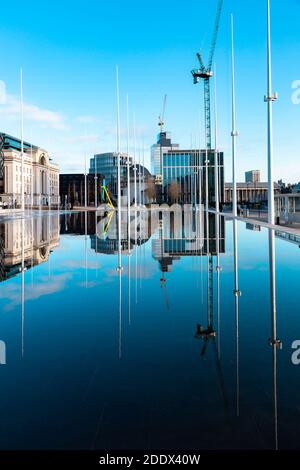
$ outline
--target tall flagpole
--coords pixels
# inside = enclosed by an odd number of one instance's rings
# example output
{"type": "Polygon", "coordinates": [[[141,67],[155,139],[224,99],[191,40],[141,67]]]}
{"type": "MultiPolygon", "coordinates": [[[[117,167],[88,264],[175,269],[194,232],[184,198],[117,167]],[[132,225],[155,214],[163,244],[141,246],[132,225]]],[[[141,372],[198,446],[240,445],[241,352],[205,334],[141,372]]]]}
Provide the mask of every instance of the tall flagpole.
{"type": "Polygon", "coordinates": [[[231,134],[232,140],[232,178],[233,182],[232,189],[232,213],[234,217],[237,216],[237,196],[236,173],[236,138],[238,135],[236,128],[236,114],[235,91],[235,69],[234,46],[234,21],[232,13],[231,16],[231,25],[232,47],[232,130],[231,134]]]}
{"type": "Polygon", "coordinates": [[[21,209],[23,213],[25,209],[24,190],[24,134],[24,122],[23,101],[23,75],[22,66],[20,69],[20,99],[21,121],[21,209]]]}
{"type": "Polygon", "coordinates": [[[272,106],[273,102],[277,100],[278,96],[277,93],[272,93],[272,74],[271,51],[271,28],[270,5],[270,0],[267,0],[267,91],[267,95],[264,99],[267,104],[268,124],[268,221],[271,225],[275,223],[274,204],[273,162],[273,119],[272,106]]]}

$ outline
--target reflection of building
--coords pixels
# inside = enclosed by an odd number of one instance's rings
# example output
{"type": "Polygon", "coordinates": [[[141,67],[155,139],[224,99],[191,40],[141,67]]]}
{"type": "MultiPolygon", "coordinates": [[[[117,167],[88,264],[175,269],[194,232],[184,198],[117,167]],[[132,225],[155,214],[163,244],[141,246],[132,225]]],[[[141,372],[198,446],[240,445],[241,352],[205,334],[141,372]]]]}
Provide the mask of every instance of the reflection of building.
{"type": "MultiPolygon", "coordinates": [[[[72,207],[75,206],[85,206],[85,174],[60,174],[60,199],[63,206],[70,203],[72,207]]],[[[92,174],[86,174],[87,194],[87,206],[95,206],[95,176],[92,174]]],[[[101,189],[102,179],[100,173],[97,176],[97,193],[98,201],[100,201],[101,195],[101,189]]]]}
{"type": "MultiPolygon", "coordinates": [[[[262,183],[237,183],[237,202],[240,203],[252,203],[250,204],[261,203],[266,204],[268,200],[268,183],[260,182],[262,183]]],[[[225,203],[232,203],[232,183],[225,183],[225,203]]],[[[280,186],[276,183],[274,183],[274,187],[275,195],[280,194],[280,186]]]]}
{"type": "Polygon", "coordinates": [[[22,260],[22,250],[24,242],[24,256],[25,266],[27,269],[47,261],[51,250],[58,246],[59,238],[59,215],[55,214],[56,215],[38,217],[24,220],[24,241],[22,230],[23,220],[17,219],[6,221],[0,223],[0,280],[2,281],[20,273],[22,260]]]}
{"type": "Polygon", "coordinates": [[[218,242],[219,244],[219,253],[225,253],[225,225],[223,216],[220,218],[219,231],[219,241],[217,241],[216,234],[216,216],[210,213],[207,219],[203,211],[200,216],[196,211],[190,210],[185,211],[167,211],[163,213],[159,225],[159,238],[152,238],[152,256],[159,261],[162,271],[166,272],[170,271],[174,260],[178,260],[182,257],[191,256],[205,256],[208,254],[215,256],[217,253],[218,242]]]}
{"type": "MultiPolygon", "coordinates": [[[[25,206],[30,207],[32,205],[36,207],[45,206],[57,206],[59,203],[59,166],[53,162],[46,151],[24,141],[24,184],[25,206]]],[[[22,171],[21,142],[20,140],[6,134],[0,133],[0,156],[2,164],[2,178],[0,173],[0,197],[4,207],[20,206],[21,202],[22,183],[22,171]]]]}
{"type": "Polygon", "coordinates": [[[245,182],[248,183],[259,183],[260,181],[260,170],[250,170],[252,171],[247,171],[245,174],[245,182]]]}

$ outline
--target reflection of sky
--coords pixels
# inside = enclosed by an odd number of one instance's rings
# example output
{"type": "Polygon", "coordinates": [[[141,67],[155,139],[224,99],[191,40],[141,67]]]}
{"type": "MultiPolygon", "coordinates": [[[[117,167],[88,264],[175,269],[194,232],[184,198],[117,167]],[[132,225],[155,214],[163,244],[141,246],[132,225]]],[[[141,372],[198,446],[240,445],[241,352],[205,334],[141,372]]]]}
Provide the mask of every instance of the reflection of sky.
{"type": "MultiPolygon", "coordinates": [[[[173,262],[172,272],[165,273],[165,290],[161,285],[161,274],[158,263],[152,258],[151,239],[130,256],[131,309],[129,326],[128,297],[128,256],[123,256],[122,293],[122,359],[118,359],[119,343],[119,318],[117,256],[97,255],[90,247],[90,239],[83,236],[60,236],[60,250],[54,250],[47,262],[25,272],[25,355],[21,360],[21,275],[0,284],[0,338],[7,344],[7,366],[1,368],[2,397],[0,407],[4,432],[0,430],[0,446],[26,446],[89,447],[92,441],[98,446],[142,443],[149,438],[153,445],[172,444],[205,446],[220,445],[248,446],[250,432],[253,445],[262,448],[272,448],[272,353],[267,341],[271,335],[268,248],[268,232],[264,229],[260,232],[248,231],[243,223],[238,224],[239,284],[242,294],[239,300],[241,417],[239,423],[235,422],[235,315],[234,304],[232,223],[226,222],[226,253],[220,255],[222,270],[220,275],[221,321],[221,365],[229,408],[224,408],[212,342],[208,344],[206,355],[201,357],[202,342],[194,338],[197,323],[207,326],[207,257],[183,257],[173,262]],[[236,431],[229,432],[225,423],[227,418],[236,431]]],[[[279,415],[280,445],[285,446],[298,445],[296,434],[299,418],[299,401],[300,369],[291,364],[291,342],[300,338],[299,301],[299,247],[276,239],[277,306],[278,336],[283,342],[283,351],[278,352],[279,415]]],[[[214,257],[214,311],[213,324],[217,329],[216,298],[216,261],[214,257]]]]}

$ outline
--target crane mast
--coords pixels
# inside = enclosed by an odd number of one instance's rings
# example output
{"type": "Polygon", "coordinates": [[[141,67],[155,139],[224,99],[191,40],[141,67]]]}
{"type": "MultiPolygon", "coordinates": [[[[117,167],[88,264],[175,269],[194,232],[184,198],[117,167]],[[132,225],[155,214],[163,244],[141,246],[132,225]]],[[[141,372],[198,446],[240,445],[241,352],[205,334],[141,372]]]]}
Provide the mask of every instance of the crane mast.
{"type": "Polygon", "coordinates": [[[206,148],[211,151],[212,145],[211,118],[211,110],[210,87],[210,80],[213,76],[212,69],[212,65],[216,46],[220,22],[221,15],[223,4],[223,0],[218,0],[217,12],[216,17],[212,40],[210,50],[208,62],[208,66],[206,68],[203,61],[201,52],[197,52],[197,58],[199,62],[200,68],[192,70],[193,79],[195,84],[199,83],[201,79],[203,79],[204,85],[204,104],[205,122],[205,126],[206,148]]]}

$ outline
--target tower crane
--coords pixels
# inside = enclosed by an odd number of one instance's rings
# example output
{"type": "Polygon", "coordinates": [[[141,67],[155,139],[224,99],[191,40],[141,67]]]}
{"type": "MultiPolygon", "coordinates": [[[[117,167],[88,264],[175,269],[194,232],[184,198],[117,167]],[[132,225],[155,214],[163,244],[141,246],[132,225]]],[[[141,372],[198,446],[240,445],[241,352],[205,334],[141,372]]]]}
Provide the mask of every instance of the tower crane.
{"type": "Polygon", "coordinates": [[[211,129],[211,113],[210,80],[213,76],[212,67],[213,60],[216,46],[220,22],[220,20],[223,4],[223,0],[218,0],[217,12],[210,50],[207,67],[205,67],[203,60],[201,51],[197,53],[197,58],[200,64],[200,68],[192,70],[193,79],[195,84],[199,83],[201,79],[203,79],[204,85],[204,100],[205,122],[205,127],[206,145],[208,150],[211,150],[212,146],[211,137],[212,134],[211,129]]]}
{"type": "Polygon", "coordinates": [[[163,132],[164,124],[164,118],[166,106],[167,95],[165,94],[164,96],[162,112],[159,116],[159,122],[158,124],[160,128],[160,132],[163,132]]]}
{"type": "MultiPolygon", "coordinates": [[[[197,53],[197,58],[199,62],[200,68],[191,71],[195,84],[199,83],[202,78],[204,85],[204,105],[205,127],[206,151],[212,149],[212,140],[211,117],[211,107],[210,84],[210,80],[213,76],[212,67],[214,57],[218,34],[223,4],[223,0],[218,0],[216,17],[208,60],[208,65],[205,67],[201,51],[197,53]]],[[[213,308],[213,262],[212,255],[210,251],[209,228],[209,213],[207,219],[207,245],[208,267],[208,305],[209,315],[211,315],[211,311],[213,308]]],[[[207,163],[207,154],[206,156],[206,165],[207,163]]],[[[208,171],[207,166],[205,171],[208,171]]],[[[205,189],[208,193],[208,188],[205,189]]],[[[208,333],[210,332],[208,327],[208,333]]],[[[206,181],[208,181],[207,177],[206,181]]]]}

